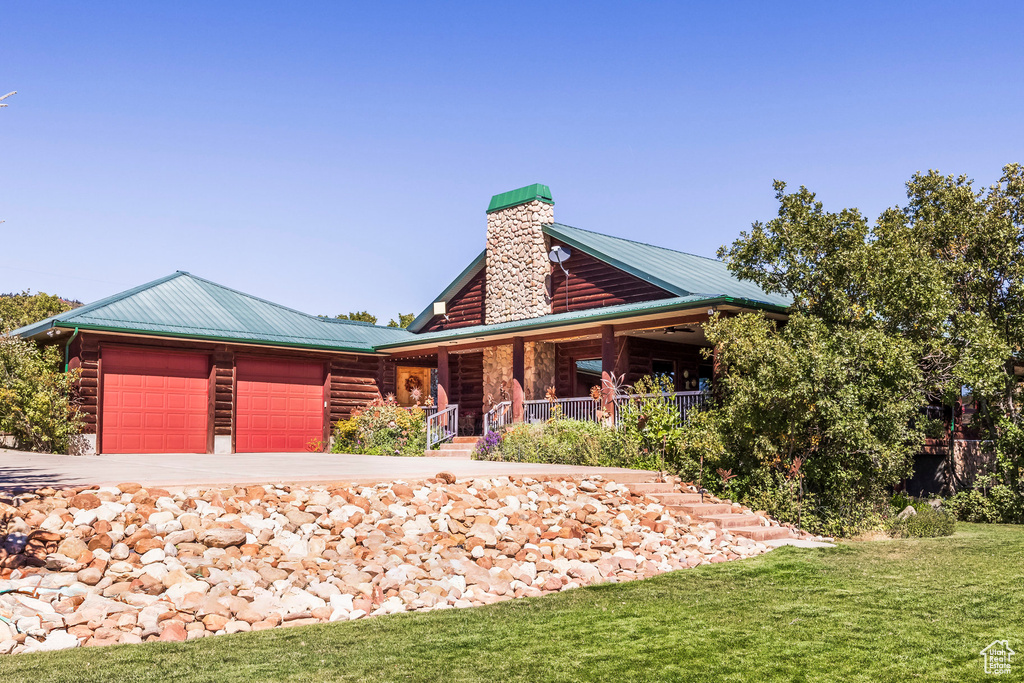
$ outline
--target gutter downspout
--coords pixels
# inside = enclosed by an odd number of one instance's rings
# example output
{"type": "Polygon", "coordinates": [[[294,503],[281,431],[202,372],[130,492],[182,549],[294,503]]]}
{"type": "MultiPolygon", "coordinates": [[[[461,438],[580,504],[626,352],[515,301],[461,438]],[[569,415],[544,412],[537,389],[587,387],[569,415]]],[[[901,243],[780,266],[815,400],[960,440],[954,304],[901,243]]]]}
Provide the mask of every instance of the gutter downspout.
{"type": "Polygon", "coordinates": [[[67,373],[69,369],[69,354],[70,346],[79,333],[79,328],[76,326],[72,335],[66,343],[64,356],[65,362],[65,367],[64,372],[67,373]]]}

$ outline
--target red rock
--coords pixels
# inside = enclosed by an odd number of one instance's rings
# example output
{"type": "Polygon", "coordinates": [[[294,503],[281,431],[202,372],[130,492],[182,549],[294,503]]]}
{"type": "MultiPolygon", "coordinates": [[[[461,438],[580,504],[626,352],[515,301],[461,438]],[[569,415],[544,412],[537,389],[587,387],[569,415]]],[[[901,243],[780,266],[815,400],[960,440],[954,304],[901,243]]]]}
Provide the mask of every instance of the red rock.
{"type": "Polygon", "coordinates": [[[218,614],[209,614],[203,617],[202,622],[208,631],[217,631],[222,630],[230,619],[226,616],[218,614]]]}
{"type": "Polygon", "coordinates": [[[182,622],[175,620],[169,620],[164,625],[159,637],[159,640],[163,642],[182,642],[186,640],[187,636],[186,628],[182,622]]]}
{"type": "Polygon", "coordinates": [[[82,510],[89,510],[94,509],[100,506],[102,502],[95,494],[78,494],[71,498],[69,505],[70,508],[76,508],[82,510]]]}

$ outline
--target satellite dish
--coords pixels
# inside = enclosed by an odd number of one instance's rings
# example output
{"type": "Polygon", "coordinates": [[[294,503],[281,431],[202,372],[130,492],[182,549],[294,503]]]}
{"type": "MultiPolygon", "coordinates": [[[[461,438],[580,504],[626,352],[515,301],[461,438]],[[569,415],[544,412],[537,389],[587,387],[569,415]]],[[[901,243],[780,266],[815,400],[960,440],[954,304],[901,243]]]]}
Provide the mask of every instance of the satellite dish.
{"type": "Polygon", "coordinates": [[[548,255],[549,260],[560,265],[569,259],[571,255],[571,251],[568,249],[557,245],[553,247],[548,255]]]}

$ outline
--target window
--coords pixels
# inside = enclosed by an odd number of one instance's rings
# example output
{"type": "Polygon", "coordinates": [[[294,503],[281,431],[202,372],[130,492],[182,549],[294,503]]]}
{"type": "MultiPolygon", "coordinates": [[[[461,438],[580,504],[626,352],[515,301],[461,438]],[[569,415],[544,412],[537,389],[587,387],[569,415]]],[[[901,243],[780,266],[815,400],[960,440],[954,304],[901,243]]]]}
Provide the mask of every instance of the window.
{"type": "Polygon", "coordinates": [[[656,359],[652,361],[652,375],[657,379],[664,377],[668,378],[671,383],[674,388],[676,384],[676,378],[675,361],[656,359]]]}

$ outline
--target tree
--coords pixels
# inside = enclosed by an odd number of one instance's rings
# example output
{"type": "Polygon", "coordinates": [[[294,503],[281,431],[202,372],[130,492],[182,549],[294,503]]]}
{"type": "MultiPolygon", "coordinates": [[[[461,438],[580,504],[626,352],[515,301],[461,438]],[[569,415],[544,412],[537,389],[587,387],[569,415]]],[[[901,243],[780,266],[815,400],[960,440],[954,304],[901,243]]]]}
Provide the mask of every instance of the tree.
{"type": "Polygon", "coordinates": [[[376,325],[378,319],[377,317],[364,310],[365,311],[352,312],[345,314],[339,314],[335,319],[344,319],[365,322],[376,325]]]}
{"type": "Polygon", "coordinates": [[[704,326],[708,341],[717,346],[720,366],[727,370],[719,379],[722,402],[712,411],[723,449],[711,463],[738,475],[731,488],[741,490],[751,502],[785,520],[837,536],[876,524],[885,505],[885,491],[909,475],[913,456],[922,439],[915,420],[920,403],[914,398],[923,383],[912,343],[874,328],[830,328],[818,318],[797,312],[782,326],[758,314],[714,319],[704,326]]]}
{"type": "Polygon", "coordinates": [[[41,347],[17,338],[0,336],[0,432],[14,436],[16,447],[39,451],[68,452],[74,436],[80,431],[81,423],[73,388],[78,377],[77,371],[63,372],[60,346],[41,347]]]}
{"type": "Polygon", "coordinates": [[[17,294],[0,294],[0,333],[5,333],[17,328],[31,324],[74,308],[81,305],[81,302],[70,301],[57,296],[39,292],[34,294],[27,290],[17,294]]]}
{"type": "MultiPolygon", "coordinates": [[[[67,452],[81,427],[76,398],[73,389],[78,376],[76,371],[64,373],[60,346],[41,347],[34,343],[14,337],[0,336],[0,432],[13,436],[17,447],[40,451],[67,452]]],[[[81,305],[53,295],[25,291],[19,294],[0,295],[0,335],[81,305]]]]}
{"type": "Polygon", "coordinates": [[[415,313],[404,314],[400,313],[398,317],[398,321],[391,319],[387,325],[388,327],[397,328],[407,328],[415,318],[415,313]]]}
{"type": "Polygon", "coordinates": [[[738,277],[756,282],[767,291],[787,294],[793,298],[790,322],[780,330],[760,331],[752,320],[710,322],[708,336],[719,344],[726,373],[718,426],[728,440],[748,481],[747,496],[765,492],[768,454],[778,456],[774,477],[799,460],[803,479],[828,517],[852,519],[863,513],[906,467],[922,435],[914,425],[913,410],[932,401],[955,402],[966,385],[977,400],[988,436],[997,446],[1004,478],[1018,494],[1024,447],[1017,368],[1024,362],[1024,168],[1014,163],[1005,167],[999,184],[977,191],[970,179],[931,172],[914,175],[907,184],[907,206],[886,209],[872,225],[856,208],[829,213],[807,188],[786,194],[784,182],[774,183],[779,206],[777,218],[754,226],[720,254],[738,277]],[[744,377],[759,377],[780,390],[751,385],[744,377]],[[761,349],[742,345],[744,335],[763,340],[761,349]],[[884,430],[883,420],[903,420],[884,430]],[[844,379],[840,385],[830,381],[830,374],[844,379]]]}

